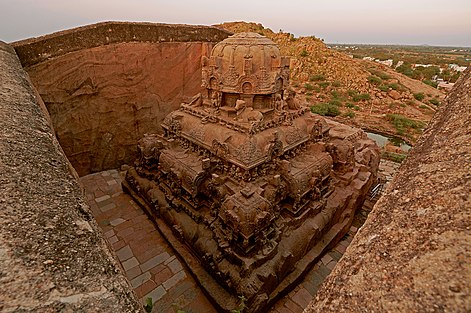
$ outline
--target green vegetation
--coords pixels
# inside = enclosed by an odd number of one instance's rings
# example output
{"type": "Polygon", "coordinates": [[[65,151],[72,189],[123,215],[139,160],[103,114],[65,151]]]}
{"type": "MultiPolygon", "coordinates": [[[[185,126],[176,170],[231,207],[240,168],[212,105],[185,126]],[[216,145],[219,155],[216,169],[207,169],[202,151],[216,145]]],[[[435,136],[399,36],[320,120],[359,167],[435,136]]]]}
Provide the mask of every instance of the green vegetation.
{"type": "Polygon", "coordinates": [[[301,57],[305,57],[309,55],[309,54],[304,48],[300,54],[301,57]]]}
{"type": "Polygon", "coordinates": [[[395,69],[399,72],[407,76],[421,81],[428,85],[429,85],[437,89],[438,83],[431,79],[436,76],[442,78],[446,81],[455,82],[459,78],[460,74],[459,72],[455,73],[451,73],[451,71],[447,69],[440,72],[440,68],[437,66],[430,66],[426,67],[420,66],[416,67],[413,69],[411,64],[406,64],[406,63],[395,69]]]}
{"type": "Polygon", "coordinates": [[[372,57],[376,59],[383,60],[392,59],[395,66],[399,60],[400,60],[408,64],[433,64],[443,66],[445,66],[450,63],[454,63],[460,66],[469,66],[469,60],[471,57],[471,48],[455,47],[416,46],[402,45],[349,45],[336,45],[335,49],[341,50],[353,55],[354,58],[362,58],[366,56],[372,57]]]}
{"type": "Polygon", "coordinates": [[[421,101],[425,98],[425,95],[421,92],[417,93],[414,93],[413,95],[416,100],[421,101]]]}
{"type": "Polygon", "coordinates": [[[370,69],[369,72],[374,75],[379,77],[379,78],[383,80],[387,80],[391,78],[388,74],[382,71],[374,69],[370,69]]]}
{"type": "MultiPolygon", "coordinates": [[[[471,60],[471,47],[448,47],[426,46],[382,45],[348,45],[336,44],[333,48],[344,52],[351,55],[356,59],[361,59],[365,57],[370,57],[380,60],[393,60],[392,64],[396,71],[410,77],[421,81],[437,89],[438,85],[432,78],[436,77],[441,78],[445,81],[455,83],[462,73],[448,69],[449,64],[456,64],[459,66],[469,66],[469,60],[471,60]],[[413,67],[414,64],[423,64],[428,66],[420,66],[413,67]],[[399,61],[403,62],[399,67],[397,65],[399,61]]],[[[391,78],[387,73],[373,68],[367,69],[371,74],[380,78],[385,81],[391,78]]]]}
{"type": "Polygon", "coordinates": [[[352,97],[352,100],[356,102],[363,100],[370,100],[371,98],[369,94],[363,93],[361,94],[357,94],[352,97]]]}
{"type": "Polygon", "coordinates": [[[350,118],[354,118],[355,117],[355,113],[351,111],[347,111],[349,112],[345,113],[345,116],[350,118]]]}
{"type": "Polygon", "coordinates": [[[306,90],[311,91],[314,89],[314,86],[308,83],[306,83],[305,82],[304,87],[306,90]]]}
{"type": "Polygon", "coordinates": [[[355,103],[356,102],[364,100],[370,100],[371,98],[371,96],[370,95],[366,93],[361,93],[363,94],[358,93],[358,91],[350,89],[349,91],[348,89],[348,94],[352,99],[355,103]]]}
{"type": "Polygon", "coordinates": [[[406,159],[407,155],[405,154],[400,154],[387,151],[382,151],[381,154],[381,158],[390,160],[397,163],[401,163],[406,159]]]}
{"type": "Polygon", "coordinates": [[[152,312],[153,306],[153,301],[151,297],[147,297],[146,300],[146,302],[144,306],[145,312],[149,313],[152,312]]]}
{"type": "Polygon", "coordinates": [[[353,109],[357,111],[360,110],[360,107],[351,103],[347,103],[344,105],[348,108],[353,109]]]}
{"type": "Polygon", "coordinates": [[[438,87],[438,83],[434,81],[427,79],[426,79],[422,81],[424,82],[424,83],[432,87],[436,88],[438,87]]]}
{"type": "Polygon", "coordinates": [[[419,66],[414,69],[411,77],[415,79],[422,80],[426,79],[430,80],[435,76],[440,74],[440,68],[437,66],[431,66],[427,67],[419,66]]]}
{"type": "Polygon", "coordinates": [[[428,100],[430,104],[437,106],[441,105],[440,104],[440,101],[438,99],[434,98],[428,100]]]}
{"type": "Polygon", "coordinates": [[[325,81],[325,79],[326,79],[324,75],[320,74],[314,74],[316,75],[311,75],[309,78],[310,81],[325,81]]]}
{"type": "Polygon", "coordinates": [[[418,130],[425,126],[424,122],[412,120],[400,114],[387,114],[386,117],[388,121],[392,124],[400,135],[404,135],[406,131],[410,129],[410,128],[418,130]]]}
{"type": "Polygon", "coordinates": [[[381,91],[386,92],[389,90],[389,87],[384,85],[382,85],[378,87],[381,91]]]}
{"type": "Polygon", "coordinates": [[[350,97],[354,97],[353,96],[358,94],[358,91],[351,89],[349,89],[348,92],[347,92],[350,97]]]}
{"type": "Polygon", "coordinates": [[[406,88],[401,85],[397,83],[391,83],[387,85],[388,87],[389,88],[390,88],[397,91],[404,91],[405,89],[406,88]]]}
{"type": "Polygon", "coordinates": [[[396,68],[396,71],[405,75],[409,77],[412,77],[413,73],[413,69],[412,69],[410,64],[407,64],[405,63],[400,66],[396,68]]]}
{"type": "Polygon", "coordinates": [[[325,81],[321,82],[316,83],[321,87],[324,88],[324,89],[330,85],[330,83],[325,81]]]}
{"type": "Polygon", "coordinates": [[[332,95],[334,99],[338,99],[342,100],[343,98],[342,93],[336,90],[332,90],[334,91],[331,91],[331,95],[332,95]]]}
{"type": "Polygon", "coordinates": [[[341,87],[341,85],[342,85],[340,81],[336,80],[337,81],[332,82],[332,86],[335,87],[341,87]]]}
{"type": "Polygon", "coordinates": [[[369,82],[376,85],[380,85],[382,83],[382,79],[376,76],[372,75],[368,76],[368,82],[369,82]]]}
{"type": "Polygon", "coordinates": [[[430,110],[430,108],[426,105],[420,105],[419,108],[424,109],[430,110]]]}
{"type": "Polygon", "coordinates": [[[459,77],[462,74],[459,72],[453,72],[453,74],[450,70],[446,69],[441,73],[441,77],[446,81],[452,82],[452,83],[456,82],[459,77]]]}
{"type": "Polygon", "coordinates": [[[334,106],[341,107],[342,105],[342,101],[338,99],[333,99],[329,101],[329,104],[336,105],[334,106]]]}
{"type": "Polygon", "coordinates": [[[324,116],[332,116],[332,117],[340,115],[340,112],[337,106],[333,104],[329,103],[318,103],[318,104],[311,106],[311,112],[317,114],[324,116]]]}
{"type": "Polygon", "coordinates": [[[231,313],[242,313],[245,308],[247,307],[245,303],[248,300],[243,296],[239,296],[239,298],[241,301],[238,308],[231,311],[231,313]]]}

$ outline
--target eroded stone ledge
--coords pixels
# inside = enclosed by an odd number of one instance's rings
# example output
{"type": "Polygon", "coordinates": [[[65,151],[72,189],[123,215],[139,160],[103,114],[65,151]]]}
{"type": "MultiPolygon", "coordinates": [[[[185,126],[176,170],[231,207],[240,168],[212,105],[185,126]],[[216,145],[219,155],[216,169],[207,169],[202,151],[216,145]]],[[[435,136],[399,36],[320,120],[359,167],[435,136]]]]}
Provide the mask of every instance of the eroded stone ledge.
{"type": "Polygon", "coordinates": [[[137,22],[126,22],[108,21],[84,26],[66,30],[35,38],[32,38],[12,43],[24,67],[28,67],[52,58],[74,51],[91,48],[114,43],[135,42],[150,42],[154,43],[165,42],[217,42],[226,38],[230,33],[224,30],[208,26],[200,26],[177,24],[168,24],[137,22]]]}

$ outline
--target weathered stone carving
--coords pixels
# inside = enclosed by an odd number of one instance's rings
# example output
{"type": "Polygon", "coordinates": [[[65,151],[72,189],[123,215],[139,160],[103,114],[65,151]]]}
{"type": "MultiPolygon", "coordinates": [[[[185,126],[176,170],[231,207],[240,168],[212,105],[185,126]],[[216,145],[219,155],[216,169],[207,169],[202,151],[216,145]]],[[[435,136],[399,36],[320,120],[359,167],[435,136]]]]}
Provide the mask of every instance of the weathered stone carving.
{"type": "Polygon", "coordinates": [[[160,151],[163,147],[162,142],[159,137],[154,134],[145,134],[143,138],[139,140],[138,145],[138,154],[139,156],[136,162],[136,167],[145,167],[146,169],[150,169],[154,167],[158,164],[160,153],[160,151]]]}
{"type": "Polygon", "coordinates": [[[209,57],[203,57],[203,85],[207,90],[167,116],[162,124],[165,134],[144,137],[139,143],[140,157],[135,167],[128,171],[124,187],[155,217],[161,231],[185,260],[202,285],[224,312],[237,307],[238,295],[247,298],[248,312],[263,311],[299,278],[330,244],[342,237],[350,225],[356,207],[360,205],[375,178],[379,154],[373,142],[358,134],[358,130],[316,116],[294,99],[295,95],[289,89],[289,59],[280,56],[278,48],[271,40],[254,33],[241,33],[230,37],[215,46],[209,57]]]}

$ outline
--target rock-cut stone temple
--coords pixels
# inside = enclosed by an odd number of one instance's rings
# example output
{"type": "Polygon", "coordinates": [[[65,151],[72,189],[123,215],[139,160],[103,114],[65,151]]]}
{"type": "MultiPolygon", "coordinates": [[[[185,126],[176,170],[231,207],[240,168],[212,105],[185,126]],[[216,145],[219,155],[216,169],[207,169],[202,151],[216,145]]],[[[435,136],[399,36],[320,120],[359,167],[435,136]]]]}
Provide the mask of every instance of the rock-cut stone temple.
{"type": "Polygon", "coordinates": [[[166,117],[162,126],[164,134],[146,134],[138,143],[139,157],[127,171],[124,187],[147,211],[162,233],[184,261],[220,311],[228,312],[238,307],[240,297],[245,297],[247,307],[243,312],[263,312],[276,300],[296,284],[305,272],[321,257],[322,253],[342,237],[348,231],[356,208],[360,206],[375,180],[379,161],[379,150],[363,131],[332,121],[311,113],[308,107],[300,104],[289,87],[289,58],[281,56],[278,46],[268,38],[254,33],[238,33],[215,45],[209,56],[202,56],[202,84],[204,92],[195,96],[166,117]]]}

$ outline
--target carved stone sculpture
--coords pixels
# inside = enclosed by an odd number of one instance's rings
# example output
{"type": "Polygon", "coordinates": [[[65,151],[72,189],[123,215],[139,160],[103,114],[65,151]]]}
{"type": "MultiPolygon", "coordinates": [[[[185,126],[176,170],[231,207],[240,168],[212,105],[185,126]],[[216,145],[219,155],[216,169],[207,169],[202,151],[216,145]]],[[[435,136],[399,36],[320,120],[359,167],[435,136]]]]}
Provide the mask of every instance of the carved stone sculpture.
{"type": "Polygon", "coordinates": [[[299,104],[289,90],[289,60],[281,56],[278,47],[269,39],[255,33],[239,33],[215,45],[209,57],[203,56],[203,85],[207,90],[167,116],[162,124],[165,134],[146,136],[139,142],[140,159],[127,173],[124,187],[147,211],[155,220],[160,230],[183,259],[222,312],[228,312],[237,307],[239,295],[247,298],[247,312],[260,312],[266,310],[280,295],[289,290],[330,245],[341,238],[349,228],[356,208],[361,205],[371,185],[375,180],[379,155],[377,147],[363,132],[312,114],[308,108],[299,104]]]}

